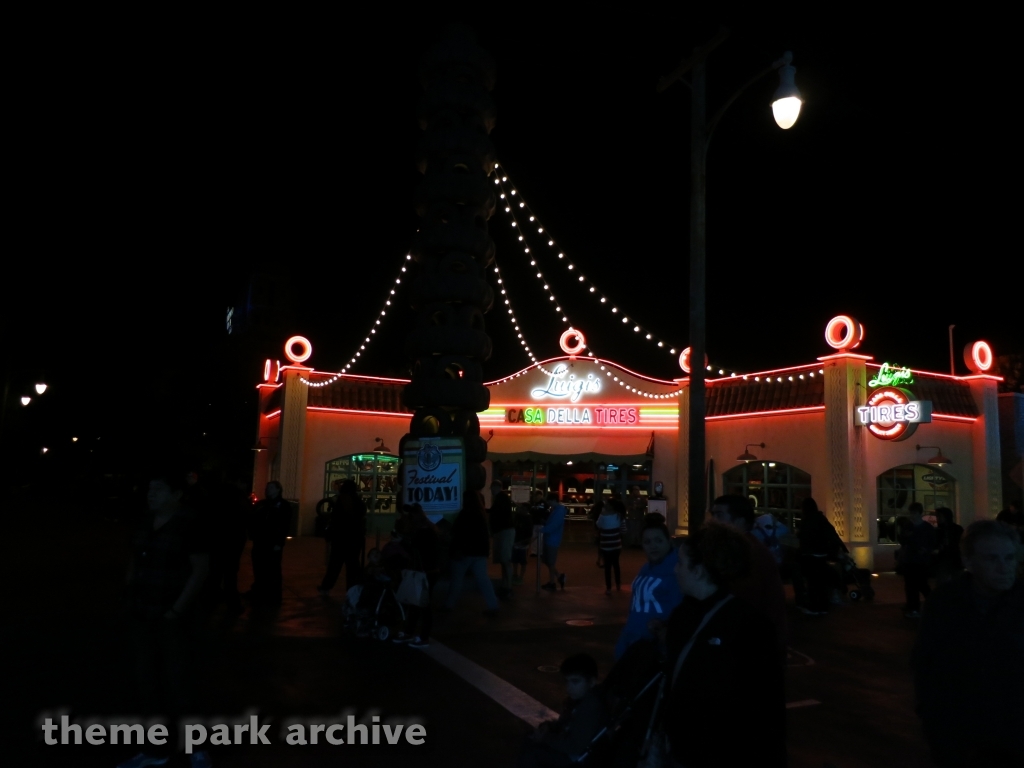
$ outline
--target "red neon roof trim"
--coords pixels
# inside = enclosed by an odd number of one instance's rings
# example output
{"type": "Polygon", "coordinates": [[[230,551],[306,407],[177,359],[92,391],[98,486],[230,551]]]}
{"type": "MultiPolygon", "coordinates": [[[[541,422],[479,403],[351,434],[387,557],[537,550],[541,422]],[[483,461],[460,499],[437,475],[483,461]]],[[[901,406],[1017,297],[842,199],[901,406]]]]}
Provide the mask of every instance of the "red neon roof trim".
{"type": "Polygon", "coordinates": [[[750,412],[712,416],[705,417],[705,421],[742,418],[760,416],[772,416],[799,413],[806,413],[824,411],[826,406],[821,405],[819,406],[813,406],[765,411],[750,412]]]}
{"type": "Polygon", "coordinates": [[[605,359],[576,356],[572,358],[568,355],[545,360],[527,367],[517,372],[490,382],[485,382],[483,386],[492,386],[514,378],[540,366],[557,362],[570,361],[574,362],[581,361],[610,365],[640,379],[678,389],[678,381],[668,381],[642,375],[628,369],[617,363],[605,359]]]}
{"type": "Polygon", "coordinates": [[[411,418],[414,414],[411,412],[397,412],[375,411],[362,410],[315,406],[307,406],[307,411],[329,412],[366,415],[411,418]]]}
{"type": "Polygon", "coordinates": [[[283,371],[284,370],[315,371],[313,368],[294,363],[286,366],[282,366],[279,370],[283,371]]]}
{"type": "Polygon", "coordinates": [[[283,383],[276,383],[272,384],[266,383],[261,383],[255,386],[257,389],[264,388],[270,388],[275,389],[281,387],[283,383]]]}
{"type": "Polygon", "coordinates": [[[281,415],[282,411],[281,408],[264,415],[267,419],[271,419],[281,415]]]}
{"type": "Polygon", "coordinates": [[[947,420],[972,423],[977,421],[978,417],[971,417],[949,414],[933,413],[931,418],[941,420],[947,420]]]}

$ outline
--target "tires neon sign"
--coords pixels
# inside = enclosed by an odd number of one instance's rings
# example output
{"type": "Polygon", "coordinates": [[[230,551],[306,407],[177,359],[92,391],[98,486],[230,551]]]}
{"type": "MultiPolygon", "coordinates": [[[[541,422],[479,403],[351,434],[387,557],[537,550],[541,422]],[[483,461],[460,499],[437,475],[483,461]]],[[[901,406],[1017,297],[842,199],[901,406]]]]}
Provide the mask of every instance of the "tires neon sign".
{"type": "Polygon", "coordinates": [[[931,423],[932,402],[915,400],[908,390],[887,385],[873,392],[864,405],[855,408],[855,425],[866,426],[875,437],[886,440],[897,441],[907,439],[915,432],[918,423],[931,423]]]}

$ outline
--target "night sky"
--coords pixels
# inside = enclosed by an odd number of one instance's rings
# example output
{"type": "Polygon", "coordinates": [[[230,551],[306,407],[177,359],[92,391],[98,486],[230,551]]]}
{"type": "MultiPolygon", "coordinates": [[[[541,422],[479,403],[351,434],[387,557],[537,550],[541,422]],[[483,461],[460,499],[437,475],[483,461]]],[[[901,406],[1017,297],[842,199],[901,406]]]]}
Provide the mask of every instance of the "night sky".
{"type": "MultiPolygon", "coordinates": [[[[836,20],[691,16],[618,9],[566,19],[508,4],[486,16],[465,16],[496,61],[498,122],[492,137],[505,170],[560,248],[530,243],[549,284],[597,354],[652,376],[679,377],[676,359],[633,334],[579,286],[580,271],[617,306],[665,342],[686,347],[688,307],[689,96],[681,84],[658,94],[656,82],[724,22],[733,32],[708,63],[709,115],[751,75],[791,49],[805,106],[794,129],[781,131],[770,115],[775,74],[751,87],[730,109],[713,137],[708,164],[708,350],[714,366],[742,372],[809,362],[827,352],[823,327],[834,314],[851,313],[866,325],[865,353],[903,365],[948,372],[947,326],[955,323],[956,357],[967,341],[985,338],[999,354],[1024,352],[1021,251],[1017,238],[1016,72],[1009,32],[972,18],[901,19],[887,15],[836,20]],[[578,268],[569,274],[554,256],[559,249],[578,268]]],[[[35,462],[42,444],[82,454],[106,438],[110,458],[142,455],[173,444],[248,457],[255,426],[254,389],[265,357],[281,357],[281,343],[294,332],[312,339],[316,368],[335,371],[349,361],[384,303],[415,233],[417,63],[445,18],[406,18],[395,8],[385,17],[306,19],[300,24],[264,19],[171,34],[80,33],[71,25],[27,30],[35,44],[9,75],[16,82],[7,109],[9,205],[2,329],[7,403],[2,439],[7,456],[35,462]],[[264,306],[227,335],[224,311],[233,305],[241,316],[249,294],[264,306]],[[16,400],[42,378],[51,391],[24,410],[16,400]]],[[[561,328],[503,212],[490,221],[498,259],[527,340],[540,358],[557,355],[561,328]]],[[[408,316],[402,293],[355,373],[403,374],[408,316]]],[[[484,371],[490,380],[527,365],[503,312],[487,315],[495,352],[484,371]]]]}

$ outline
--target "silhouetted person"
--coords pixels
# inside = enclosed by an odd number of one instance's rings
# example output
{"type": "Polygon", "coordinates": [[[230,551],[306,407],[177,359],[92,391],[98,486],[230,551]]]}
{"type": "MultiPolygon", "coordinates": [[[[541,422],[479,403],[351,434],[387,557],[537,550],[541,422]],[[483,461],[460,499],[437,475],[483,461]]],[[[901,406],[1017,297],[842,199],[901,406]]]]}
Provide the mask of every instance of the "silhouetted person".
{"type": "Polygon", "coordinates": [[[407,619],[405,634],[393,642],[400,643],[407,643],[414,648],[428,648],[433,622],[433,609],[430,601],[439,576],[439,535],[437,529],[425,514],[419,504],[412,504],[408,513],[407,539],[412,558],[412,568],[426,573],[428,588],[427,606],[406,605],[405,608],[407,619]]]}
{"type": "MultiPolygon", "coordinates": [[[[626,544],[631,547],[641,547],[641,539],[647,507],[646,499],[642,497],[638,486],[632,486],[624,503],[627,517],[627,539],[626,544]]],[[[613,498],[618,498],[617,493],[612,493],[613,498]]]]}
{"type": "Polygon", "coordinates": [[[611,500],[606,504],[602,504],[598,518],[595,524],[599,539],[598,546],[605,577],[606,591],[607,596],[611,594],[612,577],[613,572],[616,590],[621,590],[621,580],[620,557],[626,528],[625,509],[621,502],[617,500],[611,500]]]}
{"type": "Polygon", "coordinates": [[[934,572],[937,583],[943,583],[950,580],[961,573],[963,569],[960,544],[964,531],[962,527],[955,522],[953,510],[943,507],[935,510],[938,525],[936,530],[937,536],[937,550],[934,563],[934,572]]]}
{"type": "Polygon", "coordinates": [[[332,546],[326,574],[317,591],[325,597],[336,584],[343,565],[346,570],[346,590],[360,583],[361,575],[361,557],[366,545],[367,508],[361,497],[354,481],[345,479],[341,484],[334,500],[331,518],[325,536],[332,546]]]}
{"type": "Polygon", "coordinates": [[[923,506],[916,501],[909,505],[908,509],[911,526],[900,538],[901,551],[900,559],[905,585],[905,615],[909,618],[920,618],[921,596],[927,598],[930,592],[929,577],[938,543],[935,527],[923,519],[923,506]]]}
{"type": "Polygon", "coordinates": [[[543,546],[542,560],[548,569],[549,581],[540,587],[553,592],[560,587],[564,591],[566,579],[566,573],[557,571],[557,560],[563,534],[567,509],[559,500],[557,493],[549,493],[548,498],[549,514],[540,531],[543,536],[542,542],[543,546]]]}
{"type": "Polygon", "coordinates": [[[255,600],[273,604],[280,603],[282,596],[282,555],[290,524],[291,506],[282,496],[282,485],[277,481],[270,481],[265,488],[266,497],[255,504],[251,512],[250,535],[252,542],[251,556],[254,581],[249,595],[255,600]]]}
{"type": "Polygon", "coordinates": [[[491,484],[492,504],[489,513],[489,525],[493,540],[493,561],[501,567],[501,585],[497,595],[505,599],[512,597],[512,551],[516,533],[511,498],[508,492],[504,491],[500,481],[496,481],[491,484]]]}
{"type": "Polygon", "coordinates": [[[1021,725],[1024,721],[1024,583],[1017,579],[1019,535],[1015,530],[997,521],[985,520],[970,524],[960,544],[967,573],[937,587],[926,603],[913,658],[918,713],[935,763],[942,768],[990,768],[1024,765],[1024,741],[1021,737],[1021,725]]]}
{"type": "Polygon", "coordinates": [[[776,648],[776,632],[769,620],[731,592],[750,573],[750,539],[732,527],[711,521],[681,542],[675,572],[679,588],[685,596],[667,622],[666,694],[661,714],[670,754],[675,763],[690,768],[717,768],[727,766],[756,766],[760,768],[781,768],[786,765],[786,721],[783,660],[776,648]],[[734,714],[742,711],[753,713],[739,725],[734,714]]]}
{"type": "Polygon", "coordinates": [[[736,595],[771,621],[775,629],[780,653],[785,654],[788,639],[785,612],[785,595],[777,561],[769,549],[752,533],[756,516],[748,498],[737,495],[727,495],[715,498],[711,511],[714,519],[738,530],[746,536],[751,546],[751,566],[749,575],[735,583],[733,589],[736,595]]]}
{"type": "MultiPolygon", "coordinates": [[[[196,514],[182,504],[184,484],[177,473],[164,473],[153,477],[148,487],[147,510],[135,535],[127,574],[129,627],[135,658],[135,675],[144,716],[161,718],[171,734],[176,734],[178,718],[194,712],[191,626],[195,617],[196,603],[207,577],[209,561],[207,540],[196,514]]],[[[121,764],[118,768],[137,768],[168,764],[173,740],[163,747],[147,745],[147,751],[121,764]]],[[[196,753],[192,757],[192,766],[209,766],[208,755],[196,753]]]]}
{"type": "Polygon", "coordinates": [[[452,528],[451,551],[451,582],[445,606],[446,611],[453,609],[461,594],[466,573],[471,571],[485,601],[486,609],[483,614],[490,616],[498,615],[498,602],[487,570],[490,539],[487,522],[483,512],[483,507],[476,494],[470,493],[465,496],[464,506],[457,516],[452,528]]]}
{"type": "Polygon", "coordinates": [[[838,585],[838,574],[829,563],[829,559],[834,559],[847,549],[833,526],[818,508],[816,502],[809,497],[803,500],[799,535],[801,572],[807,584],[807,606],[801,606],[802,611],[811,615],[826,615],[830,606],[831,591],[838,585]]]}

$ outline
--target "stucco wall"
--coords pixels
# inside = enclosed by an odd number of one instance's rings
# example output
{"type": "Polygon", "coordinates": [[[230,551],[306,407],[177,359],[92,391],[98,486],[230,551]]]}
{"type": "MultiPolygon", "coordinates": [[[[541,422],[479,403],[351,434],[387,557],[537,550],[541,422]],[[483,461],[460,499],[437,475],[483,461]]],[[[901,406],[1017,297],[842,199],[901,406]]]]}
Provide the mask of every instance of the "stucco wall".
{"type": "Polygon", "coordinates": [[[406,415],[399,416],[352,414],[309,410],[306,421],[304,474],[299,505],[299,535],[312,535],[314,531],[316,503],[324,496],[324,470],[327,462],[341,456],[378,449],[380,444],[375,442],[375,438],[380,437],[391,451],[397,453],[400,439],[407,432],[410,417],[406,415]]]}

